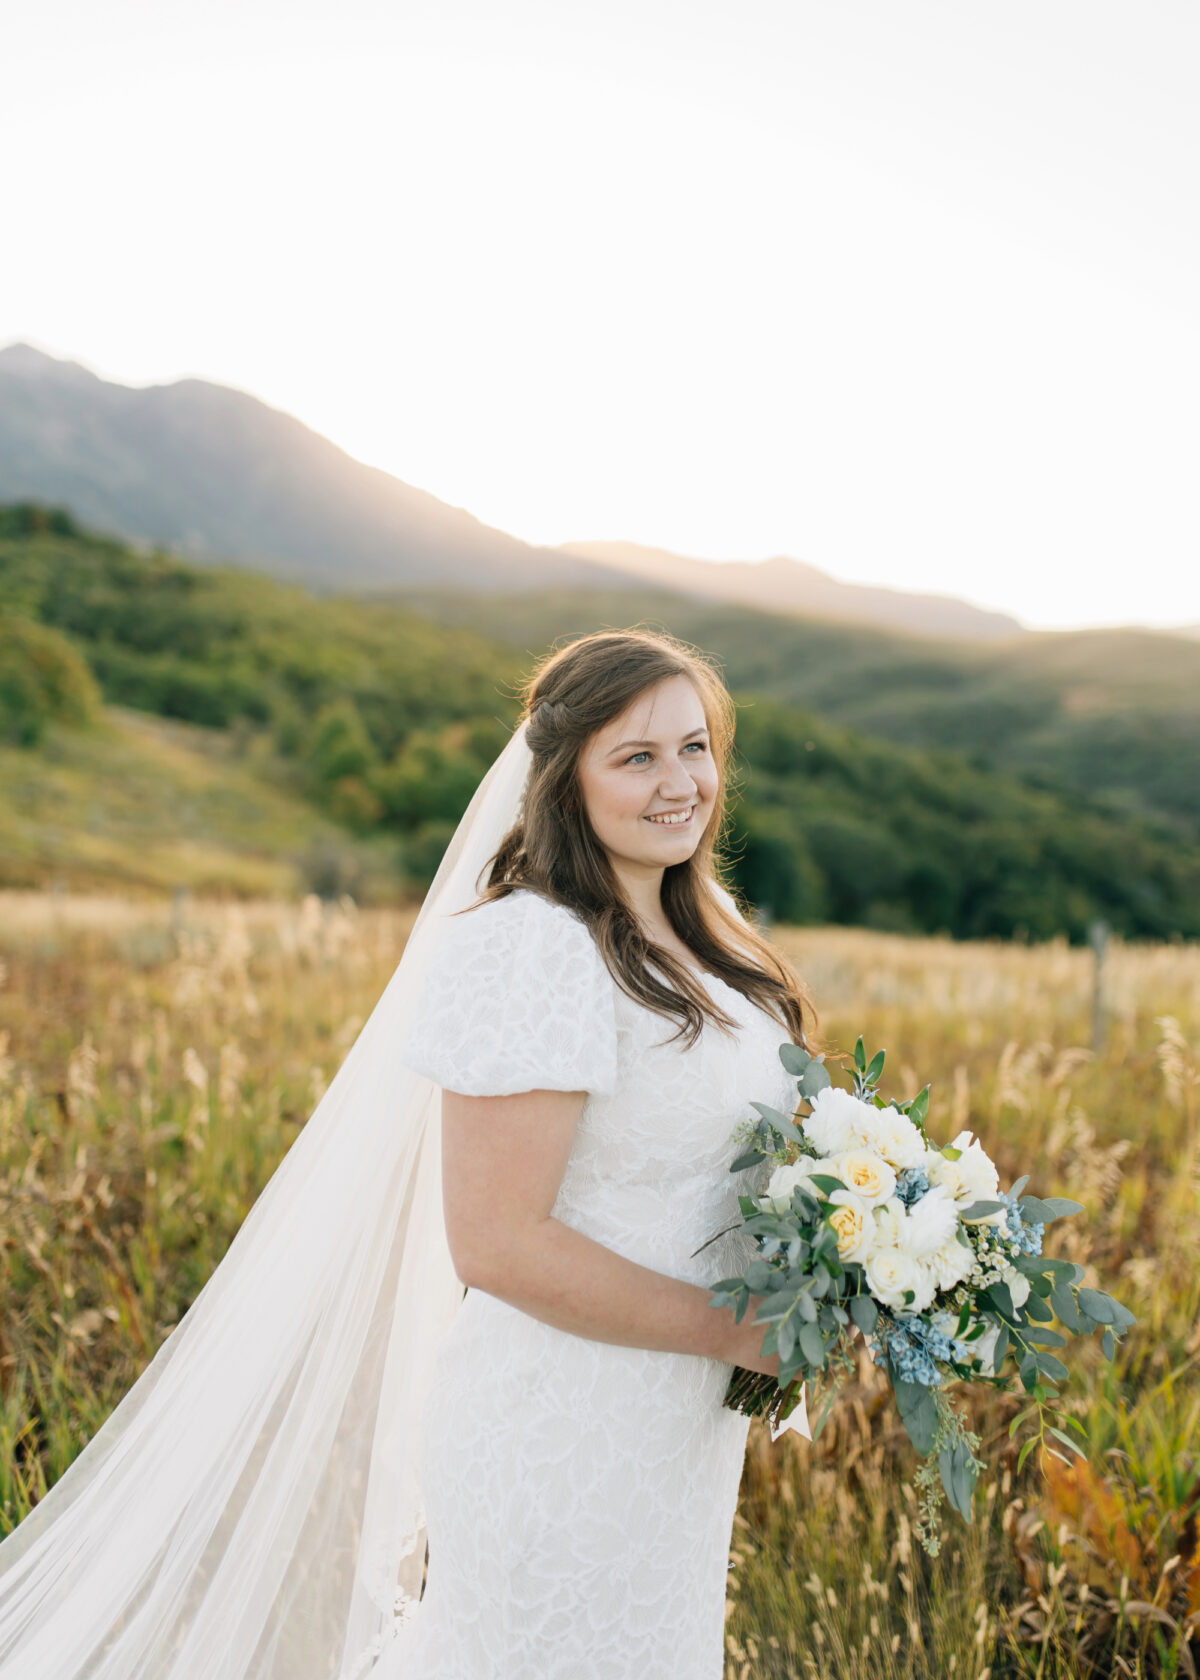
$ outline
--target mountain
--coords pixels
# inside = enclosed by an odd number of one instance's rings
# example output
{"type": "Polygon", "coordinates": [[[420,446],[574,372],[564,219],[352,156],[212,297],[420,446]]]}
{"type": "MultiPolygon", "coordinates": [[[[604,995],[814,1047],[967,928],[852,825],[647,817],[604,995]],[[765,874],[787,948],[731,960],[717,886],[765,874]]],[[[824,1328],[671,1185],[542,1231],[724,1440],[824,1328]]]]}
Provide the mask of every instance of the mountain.
{"type": "Polygon", "coordinates": [[[846,583],[810,564],[780,555],[763,561],[716,562],[696,560],[666,551],[623,542],[581,541],[560,545],[561,551],[616,567],[653,586],[669,588],[697,600],[724,600],[770,612],[849,622],[865,622],[922,635],[990,640],[1031,634],[1011,615],[983,609],[955,597],[846,583]]]}
{"type": "Polygon", "coordinates": [[[628,574],[585,559],[526,544],[351,456],[295,418],[246,393],[196,378],[137,389],[103,379],[80,366],[19,343],[0,349],[0,501],[30,500],[64,505],[83,523],[136,544],[169,547],[197,561],[238,563],[325,592],[367,586],[433,583],[467,589],[527,590],[547,587],[629,585],[628,574]]]}
{"type": "Polygon", "coordinates": [[[813,566],[781,556],[759,562],[706,562],[628,543],[578,542],[550,548],[529,545],[350,455],[294,418],[246,393],[196,378],[139,388],[105,380],[77,364],[17,342],[0,350],[0,501],[27,500],[65,506],[84,524],[139,545],[168,547],[196,561],[232,563],[263,571],[322,593],[435,587],[474,592],[528,592],[562,588],[670,591],[697,600],[737,603],[777,613],[873,623],[899,631],[985,641],[1025,633],[1017,620],[948,597],[845,584],[813,566]]]}

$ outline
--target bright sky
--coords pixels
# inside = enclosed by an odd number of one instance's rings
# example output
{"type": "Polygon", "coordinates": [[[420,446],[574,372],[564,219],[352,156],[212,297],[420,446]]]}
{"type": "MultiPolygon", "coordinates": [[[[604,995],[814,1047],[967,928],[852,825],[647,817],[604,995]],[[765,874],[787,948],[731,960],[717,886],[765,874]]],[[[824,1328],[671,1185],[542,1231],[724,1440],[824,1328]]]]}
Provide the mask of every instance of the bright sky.
{"type": "Polygon", "coordinates": [[[131,385],[197,376],[254,392],[368,461],[529,541],[623,538],[705,558],[800,557],[847,580],[953,593],[1040,627],[1200,621],[1200,7],[1192,0],[853,0],[602,0],[205,0],[44,0],[6,13],[0,153],[6,160],[0,345],[21,339],[131,385]]]}

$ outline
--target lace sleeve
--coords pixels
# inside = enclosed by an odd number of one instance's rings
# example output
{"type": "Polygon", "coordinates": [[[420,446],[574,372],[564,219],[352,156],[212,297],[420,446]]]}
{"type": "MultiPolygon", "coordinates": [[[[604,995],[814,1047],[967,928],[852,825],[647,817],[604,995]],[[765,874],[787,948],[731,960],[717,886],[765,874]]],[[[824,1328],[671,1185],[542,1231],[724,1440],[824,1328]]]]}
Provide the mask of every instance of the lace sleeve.
{"type": "Polygon", "coordinates": [[[532,1089],[581,1090],[609,1094],[616,1088],[617,1038],[612,978],[587,927],[573,912],[528,890],[518,889],[506,897],[449,919],[431,960],[400,1057],[404,1064],[445,1088],[472,1095],[505,1095],[532,1089]]]}

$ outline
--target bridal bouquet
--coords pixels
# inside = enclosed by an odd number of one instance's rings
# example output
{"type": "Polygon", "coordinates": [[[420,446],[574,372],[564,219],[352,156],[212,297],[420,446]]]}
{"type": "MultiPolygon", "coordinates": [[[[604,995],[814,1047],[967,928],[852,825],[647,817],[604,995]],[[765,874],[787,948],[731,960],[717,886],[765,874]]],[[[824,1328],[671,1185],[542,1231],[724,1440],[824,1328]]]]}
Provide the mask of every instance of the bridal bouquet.
{"type": "Polygon", "coordinates": [[[1030,1399],[1009,1430],[1031,1425],[1017,1468],[1037,1443],[1062,1458],[1061,1446],[1083,1455],[1070,1431],[1084,1428],[1054,1405],[1069,1372],[1056,1353],[1068,1336],[1100,1331],[1108,1359],[1135,1317],[1108,1293],[1083,1286],[1083,1267],[1042,1254],[1044,1226],[1083,1209],[1076,1201],[1023,1194],[1028,1175],[1003,1192],[993,1162],[968,1130],[943,1146],[930,1140],[925,1125],[930,1086],[906,1104],[886,1103],[876,1090],[886,1055],[880,1050],[868,1064],[861,1036],[856,1045],[854,1091],[833,1086],[823,1060],[790,1043],[778,1052],[810,1111],[791,1118],[761,1103],[735,1137],[744,1147],[730,1171],[771,1163],[765,1194],[740,1196],[741,1228],[754,1238],[757,1254],[745,1273],[714,1284],[713,1307],[733,1307],[740,1323],[753,1297],[761,1297],[754,1320],[767,1326],[762,1352],[780,1355],[779,1378],[738,1368],[732,1376],[724,1404],[745,1414],[767,1417],[778,1434],[814,1379],[826,1390],[812,1437],[820,1433],[840,1381],[855,1368],[850,1345],[855,1328],[862,1332],[874,1362],[886,1370],[903,1423],[923,1462],[915,1477],[920,1500],[919,1534],[926,1551],[935,1556],[941,1493],[969,1521],[980,1460],[978,1439],[950,1398],[956,1382],[972,1381],[1012,1390],[1019,1381],[1030,1399]]]}

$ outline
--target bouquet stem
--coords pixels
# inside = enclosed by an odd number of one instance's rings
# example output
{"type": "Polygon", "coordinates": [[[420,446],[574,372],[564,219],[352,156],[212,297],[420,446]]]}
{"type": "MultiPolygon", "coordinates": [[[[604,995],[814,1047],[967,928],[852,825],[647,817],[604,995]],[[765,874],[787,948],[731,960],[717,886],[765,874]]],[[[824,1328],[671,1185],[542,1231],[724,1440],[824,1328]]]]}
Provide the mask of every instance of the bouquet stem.
{"type": "Polygon", "coordinates": [[[801,1377],[794,1378],[786,1389],[781,1389],[776,1379],[768,1374],[735,1367],[724,1398],[724,1405],[745,1415],[768,1419],[773,1430],[788,1416],[798,1401],[803,1381],[801,1377]]]}

